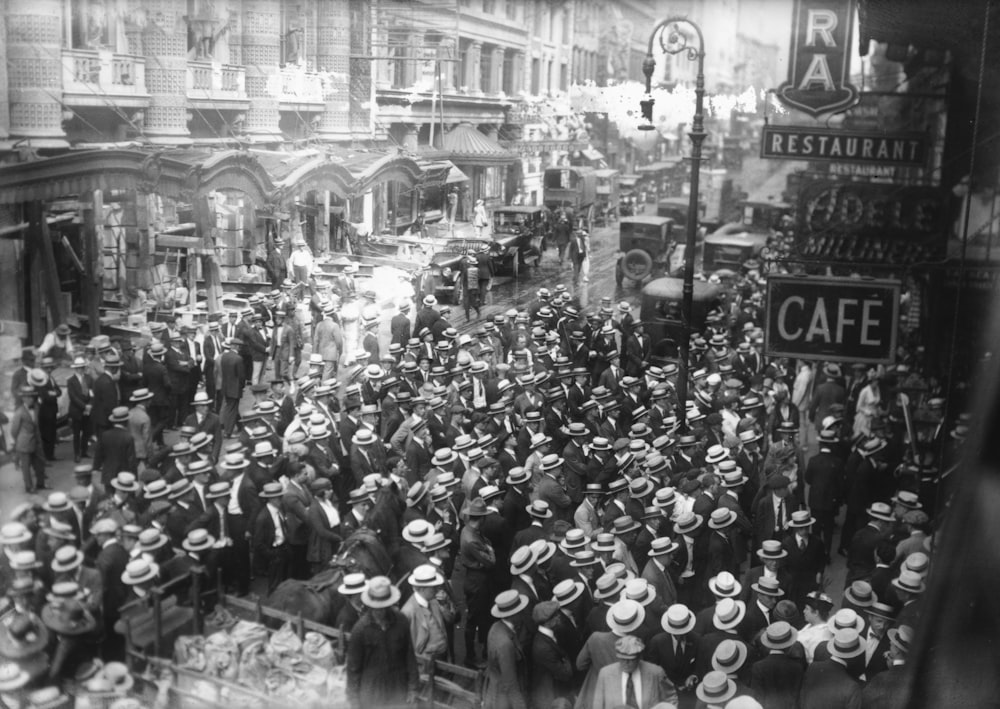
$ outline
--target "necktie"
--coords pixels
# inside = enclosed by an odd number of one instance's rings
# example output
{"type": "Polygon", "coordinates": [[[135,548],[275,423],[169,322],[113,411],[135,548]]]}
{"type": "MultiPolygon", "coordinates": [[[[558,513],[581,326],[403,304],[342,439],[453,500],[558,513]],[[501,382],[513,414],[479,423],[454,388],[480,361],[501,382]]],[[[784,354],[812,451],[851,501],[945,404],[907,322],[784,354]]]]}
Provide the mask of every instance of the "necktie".
{"type": "Polygon", "coordinates": [[[639,705],[635,694],[634,683],[631,674],[626,674],[625,704],[634,709],[638,709],[639,705]]]}
{"type": "Polygon", "coordinates": [[[804,551],[806,544],[805,538],[801,537],[798,538],[798,543],[799,549],[804,551]]]}

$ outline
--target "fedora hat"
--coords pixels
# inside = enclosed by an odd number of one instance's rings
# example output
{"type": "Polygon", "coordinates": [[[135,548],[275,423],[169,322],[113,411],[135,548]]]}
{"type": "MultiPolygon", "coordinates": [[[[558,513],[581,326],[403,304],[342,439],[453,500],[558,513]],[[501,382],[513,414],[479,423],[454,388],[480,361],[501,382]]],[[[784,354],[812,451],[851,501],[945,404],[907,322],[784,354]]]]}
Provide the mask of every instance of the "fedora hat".
{"type": "Polygon", "coordinates": [[[852,628],[836,630],[833,637],[827,642],[827,648],[831,656],[835,658],[848,659],[861,655],[866,651],[866,646],[861,641],[858,631],[852,628]]]}
{"type": "Polygon", "coordinates": [[[725,639],[716,648],[711,659],[712,669],[731,675],[738,673],[746,661],[748,654],[748,647],[741,640],[725,639]]]}
{"type": "Polygon", "coordinates": [[[138,558],[129,562],[121,575],[122,582],[126,585],[132,586],[142,584],[151,581],[157,577],[159,570],[158,566],[149,562],[142,558],[138,558]]]}
{"type": "Polygon", "coordinates": [[[70,545],[65,545],[57,549],[51,562],[51,568],[54,573],[64,573],[79,568],[83,563],[85,555],[74,546],[70,545]]]}
{"type": "Polygon", "coordinates": [[[720,530],[727,527],[734,523],[737,518],[737,512],[728,508],[718,508],[712,511],[708,525],[710,529],[720,530]]]}
{"type": "Polygon", "coordinates": [[[628,635],[641,626],[645,619],[645,607],[637,601],[629,599],[622,599],[613,604],[606,613],[606,623],[613,634],[620,636],[628,635]]]}
{"type": "Polygon", "coordinates": [[[189,531],[182,543],[182,547],[189,552],[197,552],[204,551],[213,547],[215,543],[215,539],[205,528],[199,528],[189,531]]]}
{"type": "Polygon", "coordinates": [[[722,571],[710,579],[708,583],[709,590],[718,598],[736,598],[741,594],[742,588],[740,582],[736,580],[732,573],[726,571],[722,571]]]}
{"type": "Polygon", "coordinates": [[[399,590],[394,586],[388,577],[384,576],[376,576],[369,580],[366,588],[361,592],[361,599],[364,604],[370,608],[387,608],[393,606],[400,600],[401,594],[399,590]]]}
{"type": "Polygon", "coordinates": [[[408,580],[411,587],[432,587],[441,586],[445,583],[445,579],[433,564],[423,564],[416,567],[409,575],[408,580]]]}
{"type": "Polygon", "coordinates": [[[710,706],[720,706],[724,705],[737,694],[737,688],[735,682],[729,678],[727,674],[720,671],[714,670],[707,673],[696,688],[696,695],[699,700],[710,706]]]}
{"type": "Polygon", "coordinates": [[[719,601],[715,607],[713,617],[713,626],[719,630],[730,630],[736,628],[742,621],[746,612],[746,606],[744,602],[732,599],[727,597],[719,601]]]}
{"type": "Polygon", "coordinates": [[[665,632],[671,635],[683,635],[692,631],[696,623],[696,615],[684,604],[677,603],[668,607],[661,617],[661,626],[665,632]]]}
{"type": "Polygon", "coordinates": [[[874,519],[889,522],[895,521],[891,509],[887,503],[881,502],[874,502],[866,511],[868,515],[874,519]]]}
{"type": "Polygon", "coordinates": [[[756,583],[751,585],[751,589],[755,592],[762,595],[778,598],[784,595],[784,591],[780,587],[778,580],[775,578],[761,576],[756,583]]]}
{"type": "Polygon", "coordinates": [[[760,641],[763,646],[771,650],[783,650],[792,647],[797,640],[797,631],[788,623],[784,621],[777,621],[767,626],[766,631],[760,636],[760,641]]]}
{"type": "Polygon", "coordinates": [[[762,560],[777,560],[782,559],[788,556],[788,552],[783,547],[780,541],[776,540],[764,540],[761,544],[761,548],[757,550],[756,555],[762,560]]]}

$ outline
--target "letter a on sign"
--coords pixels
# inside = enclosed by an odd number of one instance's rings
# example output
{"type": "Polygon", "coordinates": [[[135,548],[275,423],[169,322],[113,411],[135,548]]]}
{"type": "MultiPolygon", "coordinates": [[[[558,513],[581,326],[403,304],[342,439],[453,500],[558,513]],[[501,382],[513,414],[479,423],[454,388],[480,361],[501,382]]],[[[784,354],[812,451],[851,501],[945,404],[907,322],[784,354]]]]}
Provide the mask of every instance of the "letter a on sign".
{"type": "Polygon", "coordinates": [[[853,105],[858,99],[857,89],[849,83],[850,53],[852,49],[852,30],[854,19],[854,0],[795,0],[794,9],[788,81],[779,88],[777,95],[782,102],[791,108],[803,111],[815,117],[825,114],[841,112],[853,105]]]}

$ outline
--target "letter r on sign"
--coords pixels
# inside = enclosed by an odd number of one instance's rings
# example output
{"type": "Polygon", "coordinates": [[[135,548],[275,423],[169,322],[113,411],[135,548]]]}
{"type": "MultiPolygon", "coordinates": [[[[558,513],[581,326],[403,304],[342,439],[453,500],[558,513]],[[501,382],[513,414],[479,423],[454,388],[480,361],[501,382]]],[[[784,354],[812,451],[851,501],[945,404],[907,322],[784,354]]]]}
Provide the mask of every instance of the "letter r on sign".
{"type": "Polygon", "coordinates": [[[835,11],[819,9],[809,9],[807,15],[806,46],[816,46],[820,41],[824,46],[833,48],[837,46],[833,34],[838,24],[838,18],[835,11]]]}

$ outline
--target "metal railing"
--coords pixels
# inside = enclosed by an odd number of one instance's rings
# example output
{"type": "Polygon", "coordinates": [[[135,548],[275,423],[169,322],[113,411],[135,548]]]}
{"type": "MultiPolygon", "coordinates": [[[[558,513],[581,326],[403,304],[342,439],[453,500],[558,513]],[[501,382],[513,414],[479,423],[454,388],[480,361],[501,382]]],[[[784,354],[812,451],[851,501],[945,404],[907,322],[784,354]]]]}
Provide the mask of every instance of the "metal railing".
{"type": "Polygon", "coordinates": [[[203,99],[245,99],[245,68],[241,66],[225,64],[212,61],[190,60],[187,64],[186,89],[189,97],[203,99]]]}

